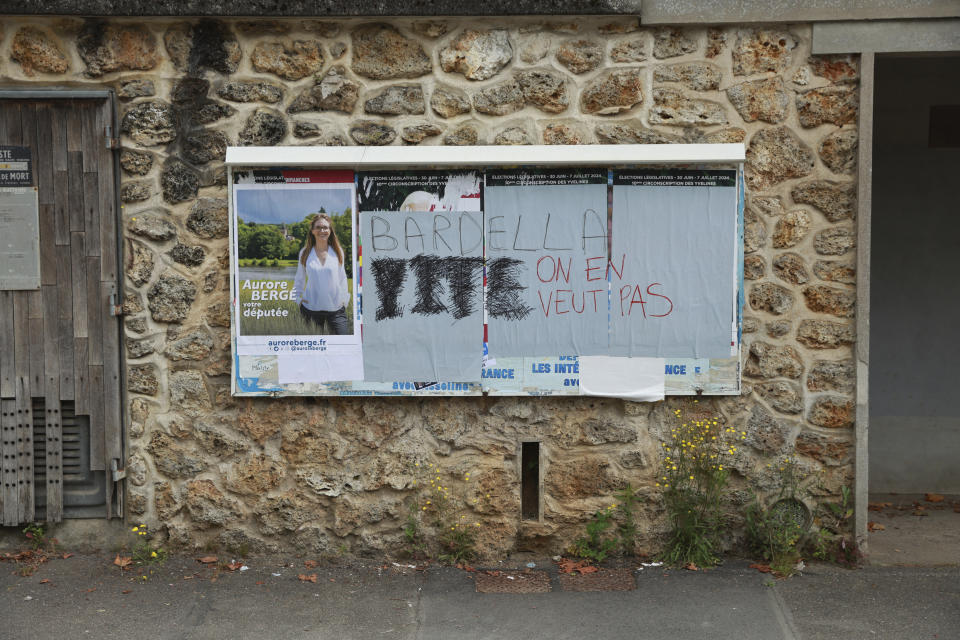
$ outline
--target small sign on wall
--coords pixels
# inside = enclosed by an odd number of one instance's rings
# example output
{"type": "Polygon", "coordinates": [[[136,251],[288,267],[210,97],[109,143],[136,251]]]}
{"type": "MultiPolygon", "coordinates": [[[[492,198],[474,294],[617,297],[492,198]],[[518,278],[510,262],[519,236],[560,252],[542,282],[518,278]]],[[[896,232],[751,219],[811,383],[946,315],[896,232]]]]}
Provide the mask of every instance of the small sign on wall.
{"type": "Polygon", "coordinates": [[[41,287],[40,267],[38,196],[36,187],[0,187],[0,290],[35,290],[41,287]]]}
{"type": "Polygon", "coordinates": [[[33,186],[32,164],[30,151],[29,147],[0,145],[0,187],[33,186]]]}

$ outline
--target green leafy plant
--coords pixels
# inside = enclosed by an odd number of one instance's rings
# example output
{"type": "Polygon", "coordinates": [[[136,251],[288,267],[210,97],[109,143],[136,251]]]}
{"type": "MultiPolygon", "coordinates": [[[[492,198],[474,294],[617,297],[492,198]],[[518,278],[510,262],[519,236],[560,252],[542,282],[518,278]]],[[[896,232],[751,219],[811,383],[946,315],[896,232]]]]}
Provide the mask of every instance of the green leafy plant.
{"type": "Polygon", "coordinates": [[[619,543],[618,539],[611,537],[606,533],[613,525],[613,510],[616,505],[611,505],[604,510],[598,510],[586,525],[586,536],[579,537],[574,541],[569,549],[571,553],[579,557],[589,559],[596,562],[602,562],[610,553],[616,549],[619,543]]]}
{"type": "Polygon", "coordinates": [[[440,552],[437,558],[442,562],[450,564],[459,564],[468,562],[476,558],[476,534],[470,527],[454,525],[442,531],[439,537],[440,552]]]}
{"type": "Polygon", "coordinates": [[[46,547],[48,543],[46,528],[44,524],[40,523],[33,523],[26,526],[22,531],[34,551],[40,550],[46,547]]]}
{"type": "MultiPolygon", "coordinates": [[[[153,537],[147,526],[142,523],[131,528],[131,533],[135,535],[133,542],[130,546],[130,557],[120,562],[114,562],[123,568],[127,568],[131,564],[138,569],[140,580],[145,581],[153,573],[153,569],[161,566],[166,562],[168,555],[165,550],[152,544],[151,539],[153,537]]],[[[118,560],[122,559],[118,555],[118,560]]]]}
{"type": "Polygon", "coordinates": [[[778,575],[788,576],[794,573],[802,557],[801,549],[809,531],[809,513],[801,498],[807,493],[811,478],[803,478],[798,471],[796,461],[786,457],[777,462],[779,492],[765,501],[758,494],[745,511],[746,537],[751,551],[770,563],[771,570],[778,575]]]}
{"type": "Polygon", "coordinates": [[[681,410],[676,408],[674,414],[678,424],[671,429],[669,440],[663,444],[664,454],[660,479],[657,485],[662,488],[663,501],[671,526],[664,549],[658,557],[669,566],[689,566],[703,569],[714,566],[720,562],[721,533],[725,522],[722,508],[729,471],[723,462],[737,451],[733,441],[737,436],[736,430],[723,426],[718,418],[699,414],[695,418],[685,419],[681,410]]]}
{"type": "Polygon", "coordinates": [[[475,489],[472,501],[467,498],[470,473],[466,472],[462,474],[444,470],[437,464],[414,462],[412,470],[416,494],[408,503],[408,513],[402,530],[408,553],[414,557],[429,557],[433,554],[442,562],[453,564],[465,563],[477,557],[477,537],[480,526],[472,517],[480,507],[481,494],[475,489]]]}
{"type": "Polygon", "coordinates": [[[835,563],[852,568],[858,566],[863,558],[855,539],[850,534],[850,521],[854,515],[850,487],[842,486],[839,502],[821,502],[818,507],[814,521],[818,528],[810,543],[810,548],[813,556],[818,559],[835,563]]]}
{"type": "Polygon", "coordinates": [[[629,555],[635,553],[638,530],[636,523],[636,508],[644,500],[629,482],[626,487],[614,494],[618,502],[616,506],[619,516],[617,526],[620,547],[622,552],[629,555]]]}

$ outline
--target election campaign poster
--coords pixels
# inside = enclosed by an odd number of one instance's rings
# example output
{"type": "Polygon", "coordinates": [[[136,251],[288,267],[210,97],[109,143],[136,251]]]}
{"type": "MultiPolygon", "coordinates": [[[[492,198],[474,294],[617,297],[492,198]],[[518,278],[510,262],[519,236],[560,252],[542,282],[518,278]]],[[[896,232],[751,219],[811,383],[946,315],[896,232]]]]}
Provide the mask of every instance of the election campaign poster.
{"type": "Polygon", "coordinates": [[[367,381],[418,380],[480,381],[482,337],[483,218],[481,208],[481,173],[474,171],[455,172],[374,172],[358,174],[358,202],[364,273],[363,291],[364,367],[367,381]]]}
{"type": "Polygon", "coordinates": [[[278,383],[304,383],[363,379],[362,349],[354,285],[356,281],[355,200],[353,171],[335,171],[270,169],[233,172],[233,237],[236,266],[234,289],[236,353],[240,356],[266,356],[270,359],[246,360],[246,367],[269,366],[278,383]]]}

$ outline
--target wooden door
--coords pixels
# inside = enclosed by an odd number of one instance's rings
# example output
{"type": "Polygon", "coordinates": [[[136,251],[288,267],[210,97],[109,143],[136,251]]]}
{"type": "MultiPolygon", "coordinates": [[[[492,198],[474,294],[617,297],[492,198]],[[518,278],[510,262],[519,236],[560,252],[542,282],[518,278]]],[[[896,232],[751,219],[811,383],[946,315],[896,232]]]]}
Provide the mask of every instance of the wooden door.
{"type": "Polygon", "coordinates": [[[49,522],[61,521],[73,487],[93,479],[102,489],[102,516],[113,517],[119,502],[111,472],[111,461],[122,467],[120,322],[112,312],[118,292],[118,255],[113,152],[107,147],[105,133],[112,130],[112,101],[107,93],[102,99],[18,98],[5,93],[0,102],[0,144],[28,147],[31,151],[33,179],[39,205],[40,285],[39,290],[0,290],[0,446],[2,450],[1,525],[15,525],[43,519],[49,522]]]}

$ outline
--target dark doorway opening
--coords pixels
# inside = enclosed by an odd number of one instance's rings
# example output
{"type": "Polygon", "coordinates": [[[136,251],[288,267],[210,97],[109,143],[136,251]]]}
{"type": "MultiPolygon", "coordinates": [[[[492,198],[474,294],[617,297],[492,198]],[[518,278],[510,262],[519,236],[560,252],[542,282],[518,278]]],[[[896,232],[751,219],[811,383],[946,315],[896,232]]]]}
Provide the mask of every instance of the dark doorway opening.
{"type": "Polygon", "coordinates": [[[523,442],[522,446],[521,459],[521,484],[522,488],[521,495],[521,511],[523,520],[538,520],[540,508],[540,442],[523,442]]]}

